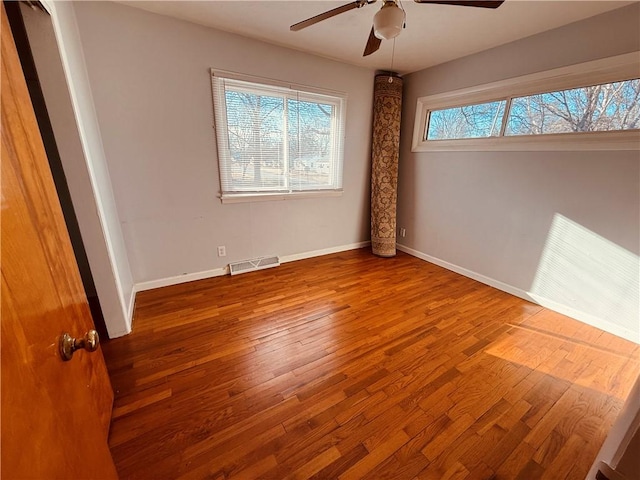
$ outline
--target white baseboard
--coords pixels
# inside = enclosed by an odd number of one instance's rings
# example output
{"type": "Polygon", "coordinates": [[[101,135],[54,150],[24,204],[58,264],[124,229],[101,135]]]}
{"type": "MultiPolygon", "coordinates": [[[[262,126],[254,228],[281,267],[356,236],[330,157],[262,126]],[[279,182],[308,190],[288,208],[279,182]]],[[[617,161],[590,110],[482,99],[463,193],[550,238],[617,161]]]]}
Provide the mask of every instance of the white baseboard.
{"type": "Polygon", "coordinates": [[[129,303],[127,309],[127,313],[126,320],[127,326],[126,333],[123,333],[123,335],[129,334],[132,331],[133,317],[135,305],[135,301],[137,290],[137,286],[134,284],[131,289],[131,293],[129,299],[129,303]]]}
{"type": "Polygon", "coordinates": [[[108,333],[108,337],[109,339],[113,339],[125,336],[131,333],[131,330],[121,330],[123,331],[109,332],[108,333]]]}
{"type": "Polygon", "coordinates": [[[131,332],[134,306],[135,302],[136,286],[133,284],[129,298],[127,299],[123,298],[123,295],[119,295],[121,302],[122,310],[122,314],[124,317],[124,325],[121,325],[120,319],[118,319],[118,329],[114,331],[105,318],[105,326],[107,330],[108,339],[113,339],[127,335],[131,332]]]}
{"type": "Polygon", "coordinates": [[[621,326],[604,319],[597,317],[547,298],[543,297],[531,292],[527,293],[533,302],[538,304],[544,307],[582,322],[640,345],[640,333],[621,326]]]}
{"type": "Polygon", "coordinates": [[[164,287],[209,278],[226,275],[229,272],[227,267],[180,275],[138,283],[135,286],[136,292],[139,292],[164,287]]]}
{"type": "Polygon", "coordinates": [[[462,267],[424,253],[403,245],[397,244],[397,249],[411,255],[487,285],[554,311],[635,343],[640,345],[640,333],[620,326],[604,319],[599,318],[566,305],[559,303],[555,301],[513,286],[462,267]]]}
{"type": "Polygon", "coordinates": [[[525,291],[507,284],[467,269],[413,249],[404,245],[396,244],[397,249],[413,256],[442,267],[449,270],[498,289],[505,292],[532,302],[532,300],[525,291]]]}
{"type": "Polygon", "coordinates": [[[371,241],[365,241],[352,244],[343,245],[341,246],[307,252],[279,257],[281,263],[285,263],[325,255],[362,248],[370,245],[371,241]]]}
{"type": "MultiPolygon", "coordinates": [[[[221,276],[228,274],[228,267],[224,267],[215,269],[154,280],[138,283],[134,285],[135,292],[139,292],[203,279],[221,276]]],[[[285,263],[329,254],[361,248],[371,244],[368,241],[351,244],[343,245],[335,247],[279,257],[281,263],[285,263]]]]}
{"type": "Polygon", "coordinates": [[[131,295],[129,299],[129,303],[123,309],[123,313],[125,316],[125,323],[124,328],[113,331],[109,328],[109,325],[106,325],[107,328],[108,338],[112,339],[125,336],[131,333],[132,329],[133,313],[135,301],[135,296],[136,290],[135,285],[132,288],[131,295]]]}

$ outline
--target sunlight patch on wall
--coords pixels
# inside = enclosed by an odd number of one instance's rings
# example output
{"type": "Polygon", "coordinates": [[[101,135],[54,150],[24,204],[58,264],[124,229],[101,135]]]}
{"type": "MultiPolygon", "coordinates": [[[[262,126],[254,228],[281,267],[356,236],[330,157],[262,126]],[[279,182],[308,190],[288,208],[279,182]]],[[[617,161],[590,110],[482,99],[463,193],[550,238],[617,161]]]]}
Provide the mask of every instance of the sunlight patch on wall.
{"type": "Polygon", "coordinates": [[[553,220],[529,295],[542,305],[552,303],[562,305],[583,313],[594,321],[587,322],[599,328],[640,343],[640,262],[638,256],[563,216],[556,213],[553,220]]]}

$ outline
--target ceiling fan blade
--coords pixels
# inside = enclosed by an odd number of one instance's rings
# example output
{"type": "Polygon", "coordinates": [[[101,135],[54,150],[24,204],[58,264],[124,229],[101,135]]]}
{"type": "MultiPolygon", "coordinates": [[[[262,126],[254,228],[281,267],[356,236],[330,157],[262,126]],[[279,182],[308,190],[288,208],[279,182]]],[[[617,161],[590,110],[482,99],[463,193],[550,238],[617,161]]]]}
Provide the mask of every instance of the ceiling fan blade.
{"type": "Polygon", "coordinates": [[[504,0],[488,1],[475,1],[471,0],[467,1],[445,0],[413,0],[417,3],[428,4],[439,4],[452,5],[465,6],[485,8],[495,9],[499,7],[504,3],[504,0]]]}
{"type": "Polygon", "coordinates": [[[374,33],[374,28],[372,27],[366,46],[364,51],[363,56],[367,56],[375,52],[379,49],[382,40],[376,37],[374,33]]]}
{"type": "Polygon", "coordinates": [[[315,16],[290,26],[290,31],[298,31],[307,27],[315,24],[319,22],[350,10],[362,7],[362,6],[367,5],[367,1],[357,0],[341,6],[340,6],[315,16]]]}

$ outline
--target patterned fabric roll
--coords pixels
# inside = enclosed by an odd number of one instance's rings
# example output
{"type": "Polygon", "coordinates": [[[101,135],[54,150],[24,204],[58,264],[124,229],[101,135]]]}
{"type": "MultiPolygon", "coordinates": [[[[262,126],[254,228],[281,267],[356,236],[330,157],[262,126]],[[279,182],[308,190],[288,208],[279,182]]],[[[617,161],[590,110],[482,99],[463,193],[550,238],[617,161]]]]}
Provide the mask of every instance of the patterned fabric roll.
{"type": "Polygon", "coordinates": [[[402,102],[402,90],[403,82],[401,78],[385,74],[375,76],[372,149],[371,198],[371,236],[372,252],[376,255],[384,257],[393,257],[396,253],[396,220],[397,186],[400,133],[400,126],[402,102]]]}

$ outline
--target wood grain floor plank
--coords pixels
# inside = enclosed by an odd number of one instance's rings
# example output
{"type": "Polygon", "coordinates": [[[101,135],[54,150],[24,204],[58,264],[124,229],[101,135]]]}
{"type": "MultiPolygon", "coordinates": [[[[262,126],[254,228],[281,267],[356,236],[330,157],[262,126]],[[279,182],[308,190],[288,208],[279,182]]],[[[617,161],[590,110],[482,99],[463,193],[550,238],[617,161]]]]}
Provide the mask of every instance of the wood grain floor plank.
{"type": "Polygon", "coordinates": [[[417,474],[428,466],[429,462],[419,451],[408,457],[403,456],[398,454],[399,450],[395,454],[391,456],[377,466],[363,477],[364,479],[375,480],[392,480],[400,478],[414,478],[417,474]]]}
{"type": "Polygon", "coordinates": [[[309,478],[312,480],[320,480],[338,478],[341,474],[363,458],[369,453],[361,443],[352,450],[345,454],[341,454],[340,457],[309,478]]]}
{"type": "Polygon", "coordinates": [[[132,335],[104,342],[104,353],[116,395],[109,445],[121,479],[194,478],[230,479],[337,478],[395,479],[503,479],[583,478],[640,371],[640,346],[402,253],[391,259],[380,259],[361,249],[284,264],[277,268],[231,277],[219,277],[138,293],[132,335]]]}
{"type": "Polygon", "coordinates": [[[334,447],[330,447],[298,469],[291,475],[285,478],[296,479],[308,479],[318,472],[331,464],[342,456],[340,452],[334,447]]]}
{"type": "Polygon", "coordinates": [[[360,480],[366,474],[389,457],[410,439],[403,430],[398,430],[384,442],[368,452],[370,453],[338,477],[341,480],[360,480]]]}

